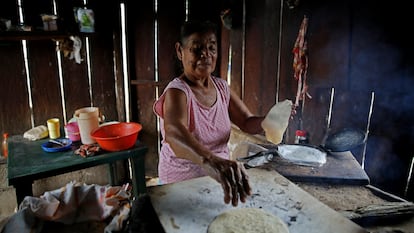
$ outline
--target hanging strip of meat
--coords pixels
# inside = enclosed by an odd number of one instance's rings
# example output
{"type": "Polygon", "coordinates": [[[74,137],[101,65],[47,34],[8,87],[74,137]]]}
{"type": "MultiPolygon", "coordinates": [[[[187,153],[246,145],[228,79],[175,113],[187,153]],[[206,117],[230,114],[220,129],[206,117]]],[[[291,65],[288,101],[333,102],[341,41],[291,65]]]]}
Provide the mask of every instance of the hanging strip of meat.
{"type": "Polygon", "coordinates": [[[304,15],[294,47],[292,51],[294,55],[293,65],[294,75],[295,81],[296,79],[298,83],[295,104],[295,106],[299,106],[299,101],[305,98],[305,95],[311,98],[310,94],[308,92],[308,87],[306,82],[306,78],[308,65],[308,59],[307,52],[308,52],[306,36],[308,23],[308,18],[304,15]]]}

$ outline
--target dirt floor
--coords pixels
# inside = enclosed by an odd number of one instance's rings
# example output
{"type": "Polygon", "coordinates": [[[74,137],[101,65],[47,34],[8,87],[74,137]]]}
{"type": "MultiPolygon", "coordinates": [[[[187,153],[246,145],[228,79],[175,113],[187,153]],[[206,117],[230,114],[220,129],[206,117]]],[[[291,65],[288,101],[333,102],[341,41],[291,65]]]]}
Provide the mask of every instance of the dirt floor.
{"type": "MultiPolygon", "coordinates": [[[[323,184],[301,183],[295,182],[298,186],[331,208],[343,214],[344,216],[349,218],[349,212],[368,206],[385,205],[395,202],[404,202],[405,200],[390,194],[378,190],[371,186],[363,186],[335,185],[335,186],[323,184]]],[[[374,219],[376,218],[359,220],[356,222],[371,233],[414,233],[414,216],[412,215],[394,217],[390,216],[389,217],[374,219]]]]}
{"type": "Polygon", "coordinates": [[[379,204],[384,204],[389,202],[373,194],[369,189],[364,186],[349,186],[345,185],[341,186],[336,184],[334,188],[332,185],[315,184],[307,183],[295,183],[301,188],[309,193],[323,203],[327,205],[333,209],[337,211],[354,210],[360,207],[368,205],[379,204]]]}

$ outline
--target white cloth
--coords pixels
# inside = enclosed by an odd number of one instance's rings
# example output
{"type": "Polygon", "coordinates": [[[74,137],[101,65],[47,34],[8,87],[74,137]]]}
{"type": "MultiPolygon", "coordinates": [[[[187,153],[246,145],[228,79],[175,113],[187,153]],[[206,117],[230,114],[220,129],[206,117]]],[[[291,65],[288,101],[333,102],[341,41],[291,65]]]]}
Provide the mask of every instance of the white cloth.
{"type": "Polygon", "coordinates": [[[77,36],[70,36],[70,38],[73,42],[73,50],[70,54],[70,57],[68,58],[72,59],[74,58],[76,63],[80,64],[83,60],[81,57],[80,51],[82,46],[82,42],[80,38],[77,36]]]}
{"type": "Polygon", "coordinates": [[[121,230],[125,219],[127,219],[131,208],[130,201],[130,193],[128,189],[128,185],[120,186],[110,186],[88,185],[71,182],[64,187],[52,191],[46,192],[40,197],[35,197],[27,196],[20,205],[17,213],[13,214],[0,232],[5,233],[34,233],[41,232],[44,221],[52,221],[67,224],[71,224],[89,221],[102,221],[112,217],[112,221],[105,227],[105,233],[121,230]]]}
{"type": "Polygon", "coordinates": [[[35,127],[27,131],[23,134],[23,137],[29,140],[33,141],[38,140],[44,138],[48,136],[48,129],[46,126],[42,125],[35,127]]]}

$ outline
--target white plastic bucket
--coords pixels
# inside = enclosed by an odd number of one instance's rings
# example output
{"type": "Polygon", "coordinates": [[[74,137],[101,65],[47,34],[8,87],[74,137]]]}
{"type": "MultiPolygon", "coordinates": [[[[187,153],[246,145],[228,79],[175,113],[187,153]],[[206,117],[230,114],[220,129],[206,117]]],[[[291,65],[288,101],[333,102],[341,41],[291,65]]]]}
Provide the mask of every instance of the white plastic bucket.
{"type": "Polygon", "coordinates": [[[99,108],[95,107],[85,107],[80,109],[76,110],[74,116],[77,121],[80,133],[81,140],[82,144],[93,144],[97,142],[91,137],[90,133],[95,129],[99,127],[99,123],[102,118],[99,111],[99,108]]]}

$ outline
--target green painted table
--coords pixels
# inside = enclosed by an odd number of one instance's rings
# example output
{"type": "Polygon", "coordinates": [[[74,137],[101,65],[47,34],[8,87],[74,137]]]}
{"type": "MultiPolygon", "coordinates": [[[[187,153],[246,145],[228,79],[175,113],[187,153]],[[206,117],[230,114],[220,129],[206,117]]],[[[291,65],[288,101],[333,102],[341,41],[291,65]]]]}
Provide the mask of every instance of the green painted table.
{"type": "MultiPolygon", "coordinates": [[[[9,142],[8,171],[8,179],[9,185],[13,185],[16,190],[16,198],[19,205],[24,197],[33,195],[32,186],[34,180],[45,178],[69,172],[104,164],[108,164],[110,168],[112,163],[119,160],[126,160],[130,159],[132,167],[132,178],[133,192],[135,197],[142,193],[146,193],[145,168],[145,155],[148,149],[145,145],[138,141],[133,148],[126,150],[114,152],[101,152],[97,155],[85,158],[75,154],[75,150],[79,148],[80,144],[76,145],[74,143],[70,150],[62,152],[44,152],[40,145],[46,142],[50,139],[46,139],[35,141],[30,141],[24,138],[21,135],[11,136],[9,142]]],[[[113,169],[109,169],[111,178],[111,185],[113,185],[113,169]]]]}

